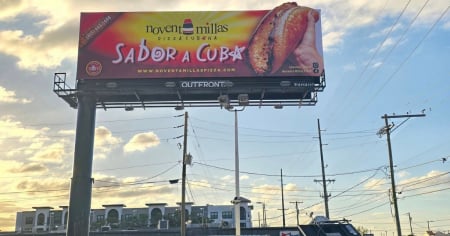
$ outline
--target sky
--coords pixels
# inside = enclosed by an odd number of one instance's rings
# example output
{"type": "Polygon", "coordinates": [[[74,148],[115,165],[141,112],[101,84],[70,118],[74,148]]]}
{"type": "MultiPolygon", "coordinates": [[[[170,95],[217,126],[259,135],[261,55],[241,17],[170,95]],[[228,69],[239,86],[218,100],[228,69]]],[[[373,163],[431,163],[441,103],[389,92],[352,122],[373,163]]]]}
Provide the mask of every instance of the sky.
{"type": "MultiPolygon", "coordinates": [[[[391,140],[401,226],[404,233],[410,233],[408,214],[412,217],[412,229],[415,234],[424,234],[429,224],[432,230],[449,231],[450,227],[449,199],[450,187],[450,121],[450,16],[448,0],[377,1],[361,0],[338,1],[334,0],[299,1],[303,5],[321,10],[326,84],[325,90],[319,94],[316,106],[274,108],[270,107],[248,107],[238,115],[241,196],[249,198],[254,206],[253,224],[258,225],[257,215],[263,211],[260,202],[265,202],[268,226],[282,226],[281,179],[283,183],[286,224],[293,227],[296,222],[295,202],[299,202],[300,223],[308,223],[310,214],[324,216],[323,186],[315,180],[321,180],[321,169],[318,127],[320,121],[329,202],[330,219],[350,219],[354,225],[366,228],[376,235],[385,235],[396,231],[390,196],[389,162],[386,135],[378,136],[377,131],[385,125],[382,115],[425,114],[425,117],[388,120],[394,125],[391,140]]],[[[109,0],[88,1],[20,0],[0,0],[0,231],[14,230],[16,212],[33,210],[32,207],[47,206],[56,208],[69,205],[69,188],[72,172],[77,111],[52,92],[54,72],[67,72],[69,86],[75,87],[80,12],[131,11],[185,11],[260,10],[271,9],[284,1],[229,0],[225,1],[172,0],[168,1],[144,0],[127,1],[109,0]]],[[[99,209],[105,204],[124,204],[128,207],[145,207],[146,203],[167,203],[170,207],[181,201],[181,184],[169,184],[169,180],[181,178],[182,143],[184,112],[188,112],[188,151],[193,157],[193,164],[187,167],[187,200],[199,205],[214,205],[229,204],[234,195],[234,114],[224,109],[212,108],[186,108],[183,112],[168,108],[123,110],[119,109],[97,110],[93,170],[94,183],[91,208],[99,209]]]]}

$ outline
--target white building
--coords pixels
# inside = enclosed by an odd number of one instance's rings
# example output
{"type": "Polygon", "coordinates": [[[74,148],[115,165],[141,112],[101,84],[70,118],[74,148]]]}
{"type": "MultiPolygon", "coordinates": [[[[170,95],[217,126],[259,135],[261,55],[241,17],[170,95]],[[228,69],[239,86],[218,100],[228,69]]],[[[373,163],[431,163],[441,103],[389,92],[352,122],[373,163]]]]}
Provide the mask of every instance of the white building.
{"type": "MultiPolygon", "coordinates": [[[[91,231],[122,229],[161,229],[179,227],[180,223],[180,204],[171,207],[164,203],[147,203],[147,207],[139,208],[128,208],[123,204],[111,204],[103,205],[103,209],[91,209],[90,224],[91,231]]],[[[51,207],[46,206],[44,207],[33,207],[34,210],[30,211],[17,212],[16,221],[16,232],[63,232],[66,230],[68,217],[68,206],[60,206],[58,210],[51,207]]],[[[197,206],[190,202],[185,203],[187,227],[211,227],[234,228],[234,205],[213,205],[197,206]]],[[[250,200],[241,197],[240,208],[240,223],[241,228],[252,228],[252,218],[250,200]]]]}

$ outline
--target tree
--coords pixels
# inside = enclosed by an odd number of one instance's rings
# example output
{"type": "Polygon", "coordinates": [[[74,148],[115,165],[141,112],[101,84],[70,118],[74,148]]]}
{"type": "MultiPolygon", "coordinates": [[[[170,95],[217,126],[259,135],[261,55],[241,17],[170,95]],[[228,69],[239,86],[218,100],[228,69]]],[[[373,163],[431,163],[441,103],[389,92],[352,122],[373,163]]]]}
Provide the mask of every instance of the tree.
{"type": "Polygon", "coordinates": [[[362,226],[359,226],[356,228],[358,232],[362,235],[366,234],[370,231],[367,229],[362,226]]]}

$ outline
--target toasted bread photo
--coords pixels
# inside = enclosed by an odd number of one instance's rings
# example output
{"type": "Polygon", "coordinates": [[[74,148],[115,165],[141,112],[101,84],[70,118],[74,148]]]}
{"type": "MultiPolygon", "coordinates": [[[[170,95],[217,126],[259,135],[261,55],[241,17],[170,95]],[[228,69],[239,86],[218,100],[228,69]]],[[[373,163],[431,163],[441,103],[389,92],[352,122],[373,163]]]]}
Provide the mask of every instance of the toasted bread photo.
{"type": "Polygon", "coordinates": [[[257,75],[265,75],[273,73],[279,70],[282,65],[302,40],[306,30],[307,24],[307,16],[311,10],[315,20],[317,22],[319,18],[319,13],[315,10],[308,7],[299,6],[294,2],[288,2],[276,7],[265,15],[256,28],[249,42],[246,53],[250,65],[257,75]]]}

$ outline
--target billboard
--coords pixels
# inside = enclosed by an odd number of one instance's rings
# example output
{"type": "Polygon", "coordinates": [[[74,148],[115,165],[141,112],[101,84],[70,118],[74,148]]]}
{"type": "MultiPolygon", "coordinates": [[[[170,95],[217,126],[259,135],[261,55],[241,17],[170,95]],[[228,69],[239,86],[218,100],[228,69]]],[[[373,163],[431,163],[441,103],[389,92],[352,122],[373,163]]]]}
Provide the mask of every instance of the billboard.
{"type": "Polygon", "coordinates": [[[169,12],[107,12],[81,13],[77,76],[77,80],[106,79],[180,79],[266,78],[306,77],[311,78],[324,77],[324,71],[320,11],[306,7],[299,6],[295,3],[285,3],[270,10],[247,11],[169,12]]]}
{"type": "Polygon", "coordinates": [[[55,76],[56,92],[66,100],[73,107],[77,107],[77,94],[93,94],[96,98],[97,106],[102,108],[165,107],[212,107],[223,106],[223,100],[233,106],[243,104],[250,106],[314,105],[317,101],[317,92],[323,91],[325,84],[320,10],[298,5],[294,2],[287,2],[268,10],[242,11],[147,12],[91,12],[81,13],[77,70],[77,92],[66,91],[61,83],[66,80],[55,76]]]}

